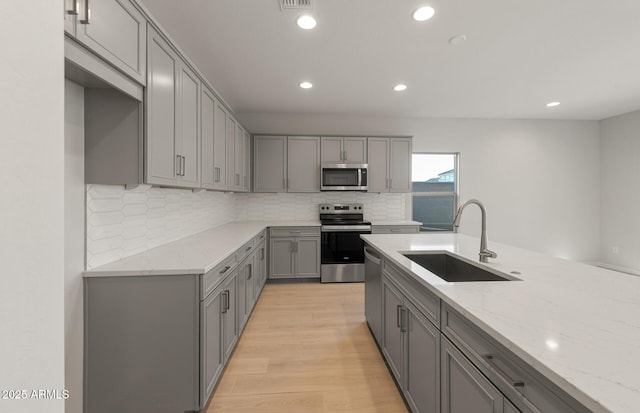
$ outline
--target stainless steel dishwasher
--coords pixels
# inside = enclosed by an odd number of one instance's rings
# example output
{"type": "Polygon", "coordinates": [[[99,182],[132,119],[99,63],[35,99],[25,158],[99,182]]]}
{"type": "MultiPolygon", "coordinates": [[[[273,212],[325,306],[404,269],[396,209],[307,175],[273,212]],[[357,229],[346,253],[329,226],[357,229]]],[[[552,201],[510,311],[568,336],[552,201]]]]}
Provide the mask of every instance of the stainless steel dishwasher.
{"type": "Polygon", "coordinates": [[[371,331],[379,347],[381,343],[382,325],[382,274],[381,257],[370,246],[365,245],[364,249],[365,263],[365,317],[371,331]]]}

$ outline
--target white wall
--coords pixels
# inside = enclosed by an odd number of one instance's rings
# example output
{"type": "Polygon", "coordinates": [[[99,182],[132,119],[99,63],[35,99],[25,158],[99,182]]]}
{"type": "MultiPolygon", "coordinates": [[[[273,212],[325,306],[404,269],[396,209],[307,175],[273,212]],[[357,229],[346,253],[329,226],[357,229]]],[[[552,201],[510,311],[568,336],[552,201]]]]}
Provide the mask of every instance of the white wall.
{"type": "MultiPolygon", "coordinates": [[[[599,182],[600,178],[599,157],[599,127],[597,121],[491,120],[459,119],[396,118],[357,116],[238,113],[238,118],[252,133],[285,134],[409,135],[414,137],[413,152],[460,152],[459,178],[460,184],[460,199],[478,198],[485,203],[488,211],[489,243],[493,240],[579,261],[599,261],[599,182]]],[[[479,235],[479,213],[472,205],[463,217],[460,232],[479,235]]]]}
{"type": "MultiPolygon", "coordinates": [[[[0,173],[3,178],[0,200],[0,262],[2,266],[0,281],[0,389],[41,389],[64,390],[64,120],[63,24],[61,2],[46,0],[33,1],[0,1],[0,37],[2,41],[2,63],[0,67],[0,155],[0,173]]],[[[13,413],[30,412],[64,412],[64,400],[0,400],[0,411],[13,413]]]]}
{"type": "Polygon", "coordinates": [[[84,88],[68,80],[65,83],[65,159],[65,249],[64,253],[65,279],[65,387],[73,396],[66,400],[65,413],[82,413],[83,369],[83,283],[82,274],[85,268],[85,205],[84,164],[84,88]]]}
{"type": "Polygon", "coordinates": [[[624,270],[640,273],[640,206],[640,111],[630,113],[604,120],[600,122],[601,132],[602,194],[601,217],[602,232],[601,243],[601,259],[603,263],[624,270]]]}

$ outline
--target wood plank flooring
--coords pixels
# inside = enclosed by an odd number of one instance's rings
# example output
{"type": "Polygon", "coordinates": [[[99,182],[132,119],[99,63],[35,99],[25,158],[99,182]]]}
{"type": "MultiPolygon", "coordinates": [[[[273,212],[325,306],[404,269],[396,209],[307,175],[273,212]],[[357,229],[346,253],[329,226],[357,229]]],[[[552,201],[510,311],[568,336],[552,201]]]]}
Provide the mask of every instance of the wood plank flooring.
{"type": "Polygon", "coordinates": [[[327,284],[304,283],[300,284],[267,284],[254,310],[231,359],[205,413],[257,412],[262,413],[344,413],[348,412],[369,413],[407,413],[406,408],[370,334],[364,319],[364,283],[327,284]]]}

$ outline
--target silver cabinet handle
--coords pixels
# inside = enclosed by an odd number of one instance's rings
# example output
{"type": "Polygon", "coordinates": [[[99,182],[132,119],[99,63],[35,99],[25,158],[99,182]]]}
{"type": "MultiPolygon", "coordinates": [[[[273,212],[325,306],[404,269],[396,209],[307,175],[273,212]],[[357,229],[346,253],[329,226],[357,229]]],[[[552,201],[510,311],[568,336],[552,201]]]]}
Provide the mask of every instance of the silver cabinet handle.
{"type": "Polygon", "coordinates": [[[247,247],[245,250],[245,252],[249,251],[253,248],[251,247],[247,247]]]}
{"type": "Polygon", "coordinates": [[[67,14],[72,15],[78,15],[79,13],[79,9],[78,0],[72,0],[73,5],[71,9],[69,10],[67,10],[67,14]]]}
{"type": "Polygon", "coordinates": [[[185,176],[186,168],[186,157],[184,156],[182,156],[182,173],[181,171],[182,176],[185,176]]]}
{"type": "Polygon", "coordinates": [[[84,19],[81,19],[80,22],[81,24],[85,24],[86,25],[90,24],[90,9],[89,0],[84,0],[85,2],[84,15],[84,19]]]}
{"type": "Polygon", "coordinates": [[[215,175],[215,182],[220,182],[220,169],[219,167],[215,167],[214,169],[215,175]]]}
{"type": "Polygon", "coordinates": [[[230,266],[225,266],[223,270],[218,273],[221,274],[221,275],[227,272],[230,268],[230,266]]]}
{"type": "Polygon", "coordinates": [[[261,250],[261,260],[262,262],[265,258],[265,251],[263,247],[261,250]]]}
{"type": "Polygon", "coordinates": [[[400,332],[407,332],[408,317],[408,312],[407,308],[403,306],[400,310],[401,318],[400,332]]]}
{"type": "Polygon", "coordinates": [[[251,273],[253,273],[252,269],[252,265],[250,263],[248,266],[248,273],[247,280],[250,280],[251,279],[253,274],[251,273]]]}
{"type": "Polygon", "coordinates": [[[402,316],[401,318],[402,310],[402,305],[397,305],[397,327],[402,328],[402,316]]]}
{"type": "Polygon", "coordinates": [[[229,307],[229,290],[224,290],[222,293],[222,299],[221,303],[222,309],[222,313],[226,313],[228,311],[229,307]]]}
{"type": "Polygon", "coordinates": [[[177,160],[176,165],[176,176],[180,176],[181,170],[181,157],[180,155],[176,155],[177,160]]]}
{"type": "Polygon", "coordinates": [[[365,258],[367,258],[372,261],[375,265],[380,265],[381,259],[374,254],[366,245],[364,248],[364,252],[365,258]]]}

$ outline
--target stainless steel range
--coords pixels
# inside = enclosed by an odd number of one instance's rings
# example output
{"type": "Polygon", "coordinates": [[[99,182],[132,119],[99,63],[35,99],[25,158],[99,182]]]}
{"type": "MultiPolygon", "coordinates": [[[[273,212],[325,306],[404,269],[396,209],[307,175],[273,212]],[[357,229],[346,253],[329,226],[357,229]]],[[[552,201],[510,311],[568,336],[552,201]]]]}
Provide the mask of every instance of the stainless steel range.
{"type": "Polygon", "coordinates": [[[321,282],[364,282],[364,243],[359,234],[371,234],[371,223],[363,219],[363,205],[358,203],[350,204],[320,204],[321,238],[321,282]]]}

